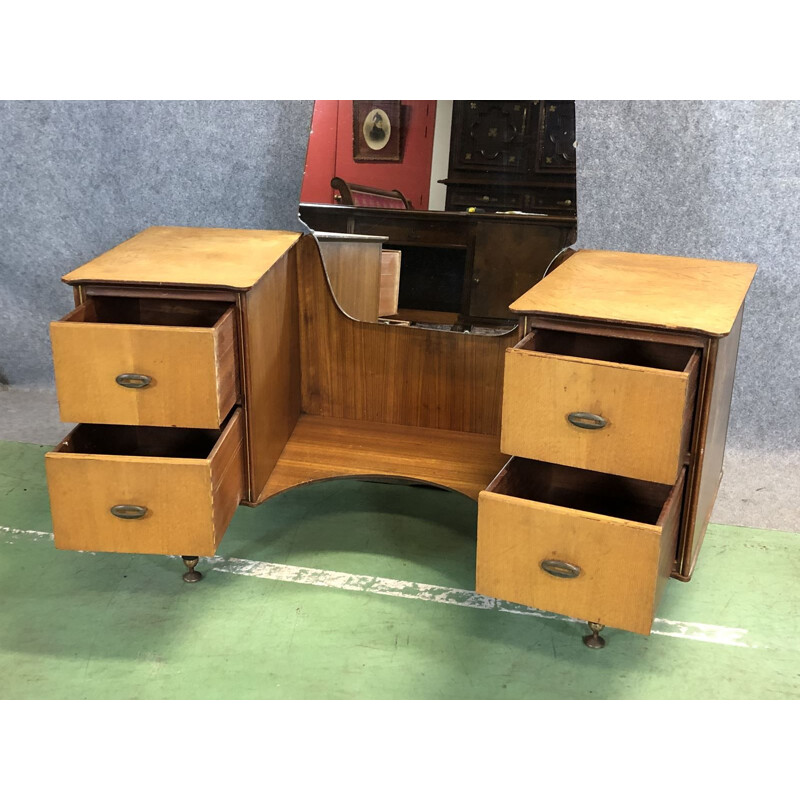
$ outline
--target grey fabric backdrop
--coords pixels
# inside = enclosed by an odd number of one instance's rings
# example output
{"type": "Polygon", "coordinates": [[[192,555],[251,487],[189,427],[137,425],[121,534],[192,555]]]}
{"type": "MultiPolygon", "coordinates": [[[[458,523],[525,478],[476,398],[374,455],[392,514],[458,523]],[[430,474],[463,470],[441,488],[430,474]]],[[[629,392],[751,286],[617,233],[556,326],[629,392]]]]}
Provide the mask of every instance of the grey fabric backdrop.
{"type": "MultiPolygon", "coordinates": [[[[151,224],[299,229],[297,211],[312,101],[251,102],[0,102],[0,382],[47,384],[53,380],[47,324],[71,308],[71,294],[59,276],[151,224]]],[[[579,246],[758,262],[760,269],[746,307],[732,414],[730,441],[738,445],[798,451],[800,355],[796,346],[800,303],[800,147],[800,105],[796,102],[742,102],[578,101],[577,106],[579,246]]]]}
{"type": "Polygon", "coordinates": [[[665,254],[758,263],[759,270],[746,303],[729,432],[729,443],[740,447],[794,451],[800,450],[800,348],[800,103],[769,101],[585,101],[576,103],[578,155],[578,247],[665,254]]]}
{"type": "Polygon", "coordinates": [[[169,101],[90,101],[86,102],[0,102],[0,383],[47,384],[53,380],[47,325],[72,308],[72,291],[60,282],[60,276],[152,224],[301,230],[297,214],[313,101],[195,102],[169,101]]]}

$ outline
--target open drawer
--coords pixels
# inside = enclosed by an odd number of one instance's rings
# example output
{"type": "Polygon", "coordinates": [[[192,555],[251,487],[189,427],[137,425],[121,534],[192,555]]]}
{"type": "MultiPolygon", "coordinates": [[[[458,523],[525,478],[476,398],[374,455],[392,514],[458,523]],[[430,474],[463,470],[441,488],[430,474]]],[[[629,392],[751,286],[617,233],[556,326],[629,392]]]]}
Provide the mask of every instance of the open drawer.
{"type": "Polygon", "coordinates": [[[685,474],[683,469],[675,485],[667,486],[513,457],[479,498],[476,587],[481,594],[643,634],[649,634],[661,594],[674,565],[685,474]]]}
{"type": "Polygon", "coordinates": [[[219,428],[238,398],[237,375],[235,308],[228,303],[204,301],[176,303],[165,299],[93,296],[50,328],[61,421],[109,424],[219,428]]]}
{"type": "Polygon", "coordinates": [[[51,452],[46,454],[46,468],[56,546],[61,549],[155,554],[213,556],[243,494],[242,410],[238,408],[222,431],[95,425],[79,425],[51,452]]]}
{"type": "Polygon", "coordinates": [[[505,354],[501,447],[502,453],[673,485],[688,453],[700,359],[698,349],[630,338],[596,336],[538,328],[505,354]]]}

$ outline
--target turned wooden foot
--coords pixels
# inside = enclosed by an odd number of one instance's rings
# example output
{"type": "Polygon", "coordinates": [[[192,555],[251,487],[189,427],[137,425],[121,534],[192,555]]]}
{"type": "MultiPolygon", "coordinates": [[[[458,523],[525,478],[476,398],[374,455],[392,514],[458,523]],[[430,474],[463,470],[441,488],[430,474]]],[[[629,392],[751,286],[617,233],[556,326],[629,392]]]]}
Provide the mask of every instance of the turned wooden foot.
{"type": "Polygon", "coordinates": [[[199,560],[198,556],[182,556],[182,559],[188,570],[182,576],[184,581],[191,583],[199,581],[202,579],[202,573],[195,570],[199,560]]]}
{"type": "Polygon", "coordinates": [[[606,646],[606,641],[598,634],[603,630],[605,626],[601,624],[593,622],[589,622],[588,624],[592,633],[583,637],[583,641],[586,646],[595,649],[600,649],[606,646]]]}

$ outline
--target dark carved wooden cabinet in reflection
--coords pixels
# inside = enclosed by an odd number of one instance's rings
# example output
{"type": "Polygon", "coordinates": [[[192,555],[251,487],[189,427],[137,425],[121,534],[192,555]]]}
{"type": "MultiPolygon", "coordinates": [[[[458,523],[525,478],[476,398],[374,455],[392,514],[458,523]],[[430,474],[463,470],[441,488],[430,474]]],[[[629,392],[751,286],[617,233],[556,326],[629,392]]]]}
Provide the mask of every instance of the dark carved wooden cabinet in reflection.
{"type": "Polygon", "coordinates": [[[387,237],[384,247],[402,252],[402,266],[400,275],[399,308],[408,311],[424,310],[454,315],[452,321],[467,324],[478,321],[513,318],[508,308],[511,301],[540,279],[553,258],[576,239],[575,219],[567,216],[507,216],[500,214],[404,210],[309,204],[300,206],[301,219],[314,230],[387,237]]]}
{"type": "Polygon", "coordinates": [[[576,240],[575,175],[575,101],[510,100],[490,101],[452,101],[452,119],[445,113],[449,126],[443,133],[440,120],[425,129],[433,138],[427,160],[431,209],[410,209],[399,189],[406,173],[421,166],[406,151],[405,162],[372,174],[369,181],[345,161],[335,161],[336,175],[330,180],[335,203],[302,203],[300,218],[316,232],[383,237],[384,247],[395,251],[399,260],[398,314],[392,316],[418,324],[452,324],[459,330],[512,319],[508,304],[541,279],[558,254],[576,240]]]}
{"type": "Polygon", "coordinates": [[[575,118],[574,101],[513,100],[479,101],[454,101],[449,170],[447,180],[447,210],[464,211],[471,207],[490,210],[575,214],[575,118]]]}

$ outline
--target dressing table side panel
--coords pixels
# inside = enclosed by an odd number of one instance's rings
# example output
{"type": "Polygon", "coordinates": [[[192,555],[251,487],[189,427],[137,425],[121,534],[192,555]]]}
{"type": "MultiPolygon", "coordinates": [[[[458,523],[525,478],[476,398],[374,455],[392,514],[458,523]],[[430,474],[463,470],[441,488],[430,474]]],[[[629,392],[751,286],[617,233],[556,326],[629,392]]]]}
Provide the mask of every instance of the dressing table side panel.
{"type": "Polygon", "coordinates": [[[245,496],[250,503],[256,502],[300,416],[300,359],[297,274],[296,263],[298,247],[294,247],[281,257],[250,290],[240,296],[242,372],[245,402],[248,478],[245,496]]]}
{"type": "Polygon", "coordinates": [[[722,470],[743,312],[743,304],[729,334],[719,339],[710,339],[707,354],[708,364],[702,396],[698,398],[698,408],[693,450],[694,478],[692,482],[693,494],[687,498],[687,518],[684,522],[683,550],[679,555],[679,577],[688,580],[694,568],[716,498],[722,475],[722,470]]]}

